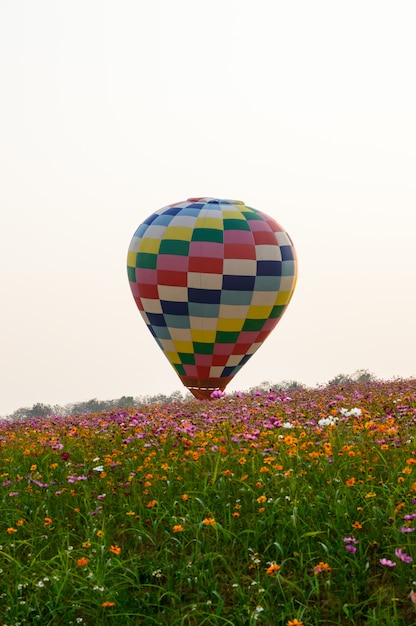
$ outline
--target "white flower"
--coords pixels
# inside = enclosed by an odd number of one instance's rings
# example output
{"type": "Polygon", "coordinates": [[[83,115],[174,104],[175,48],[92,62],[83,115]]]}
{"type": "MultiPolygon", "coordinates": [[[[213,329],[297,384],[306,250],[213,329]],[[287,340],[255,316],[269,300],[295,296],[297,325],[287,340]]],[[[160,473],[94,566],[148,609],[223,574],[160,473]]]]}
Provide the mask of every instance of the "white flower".
{"type": "Polygon", "coordinates": [[[330,426],[335,425],[338,420],[338,418],[329,416],[326,418],[322,418],[318,421],[318,425],[323,426],[330,426]]]}
{"type": "Polygon", "coordinates": [[[362,413],[360,408],[353,408],[349,410],[344,408],[341,408],[340,411],[341,414],[347,417],[353,416],[355,417],[359,417],[362,413]]]}
{"type": "Polygon", "coordinates": [[[103,465],[98,465],[100,466],[97,466],[91,469],[93,469],[93,471],[102,472],[104,471],[104,469],[103,465]]]}
{"type": "Polygon", "coordinates": [[[292,423],[288,422],[284,422],[282,425],[282,428],[289,429],[294,428],[294,425],[292,423]]]}

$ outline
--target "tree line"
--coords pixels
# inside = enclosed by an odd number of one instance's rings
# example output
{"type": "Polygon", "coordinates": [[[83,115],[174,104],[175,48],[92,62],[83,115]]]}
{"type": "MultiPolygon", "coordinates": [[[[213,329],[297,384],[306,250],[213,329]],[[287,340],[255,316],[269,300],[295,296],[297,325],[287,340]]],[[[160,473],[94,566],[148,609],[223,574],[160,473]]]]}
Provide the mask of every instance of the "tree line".
{"type": "MultiPolygon", "coordinates": [[[[37,403],[30,407],[21,407],[9,415],[5,416],[6,419],[27,419],[41,417],[48,415],[53,415],[67,416],[102,412],[144,406],[151,404],[159,404],[188,401],[194,397],[186,390],[183,394],[179,389],[168,395],[162,393],[135,397],[131,396],[122,396],[118,399],[106,400],[99,400],[95,398],[89,400],[61,405],[54,405],[37,403]]],[[[298,390],[308,386],[294,380],[275,383],[268,381],[264,381],[258,385],[250,388],[246,393],[265,392],[272,390],[280,392],[298,390]]],[[[328,387],[376,380],[375,375],[365,369],[361,369],[352,374],[339,374],[327,382],[328,387]]]]}

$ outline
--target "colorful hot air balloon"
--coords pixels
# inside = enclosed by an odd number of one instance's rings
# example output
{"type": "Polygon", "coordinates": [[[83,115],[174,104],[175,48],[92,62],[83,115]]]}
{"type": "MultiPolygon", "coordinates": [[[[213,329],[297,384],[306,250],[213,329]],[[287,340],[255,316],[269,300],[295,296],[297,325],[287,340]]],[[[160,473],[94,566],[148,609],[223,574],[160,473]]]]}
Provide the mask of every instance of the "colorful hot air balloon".
{"type": "Polygon", "coordinates": [[[131,289],[138,308],[147,326],[184,385],[199,399],[210,398],[213,391],[222,390],[262,344],[281,318],[292,296],[296,282],[297,266],[295,249],[289,236],[275,220],[239,201],[208,198],[191,198],[186,201],[170,205],[155,212],[140,225],[131,241],[128,254],[128,273],[131,289]]]}

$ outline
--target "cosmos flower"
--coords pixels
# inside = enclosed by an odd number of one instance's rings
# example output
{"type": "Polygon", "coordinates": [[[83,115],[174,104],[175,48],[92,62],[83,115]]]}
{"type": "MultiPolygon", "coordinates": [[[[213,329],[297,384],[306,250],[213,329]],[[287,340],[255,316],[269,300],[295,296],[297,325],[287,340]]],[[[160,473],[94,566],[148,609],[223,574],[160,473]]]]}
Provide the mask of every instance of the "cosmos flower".
{"type": "Polygon", "coordinates": [[[400,548],[396,548],[395,551],[395,556],[401,560],[402,561],[407,563],[411,563],[413,559],[412,558],[412,557],[408,555],[400,548]]]}

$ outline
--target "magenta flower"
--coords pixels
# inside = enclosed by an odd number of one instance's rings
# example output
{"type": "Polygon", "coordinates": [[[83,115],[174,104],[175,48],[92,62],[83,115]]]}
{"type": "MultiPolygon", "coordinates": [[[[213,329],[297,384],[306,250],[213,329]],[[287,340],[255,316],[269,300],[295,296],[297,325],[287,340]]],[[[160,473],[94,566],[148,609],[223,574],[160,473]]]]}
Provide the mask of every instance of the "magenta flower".
{"type": "Polygon", "coordinates": [[[213,399],[221,398],[225,396],[225,393],[222,391],[218,389],[219,390],[215,390],[210,394],[213,399]]]}
{"type": "Polygon", "coordinates": [[[396,565],[397,564],[389,559],[383,558],[379,560],[380,564],[384,566],[391,567],[395,567],[396,565]]]}
{"type": "Polygon", "coordinates": [[[346,550],[352,554],[354,554],[356,552],[357,548],[352,544],[349,544],[345,545],[346,550]]]}
{"type": "Polygon", "coordinates": [[[405,526],[400,529],[399,528],[399,532],[405,533],[409,533],[414,531],[416,529],[413,527],[405,527],[405,526]]]}
{"type": "Polygon", "coordinates": [[[416,594],[413,589],[410,592],[410,598],[412,602],[412,603],[416,604],[416,594]]]}
{"type": "Polygon", "coordinates": [[[400,548],[396,548],[395,553],[396,557],[398,558],[402,561],[408,563],[412,562],[412,557],[408,555],[400,548]]]}

